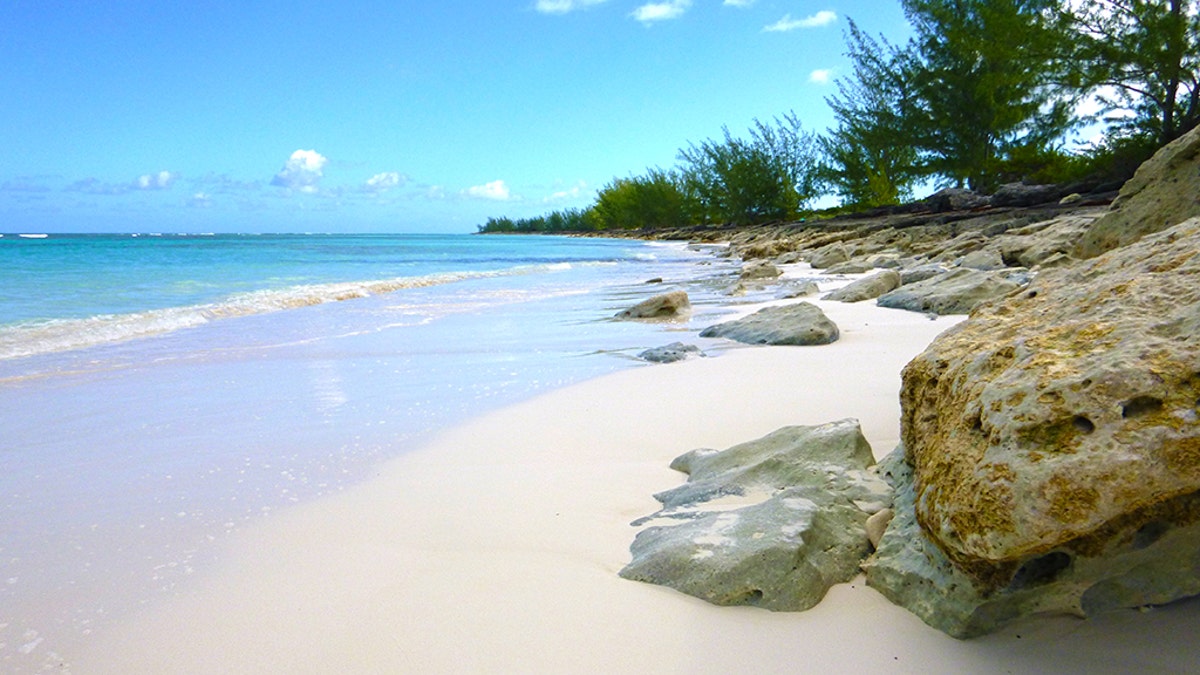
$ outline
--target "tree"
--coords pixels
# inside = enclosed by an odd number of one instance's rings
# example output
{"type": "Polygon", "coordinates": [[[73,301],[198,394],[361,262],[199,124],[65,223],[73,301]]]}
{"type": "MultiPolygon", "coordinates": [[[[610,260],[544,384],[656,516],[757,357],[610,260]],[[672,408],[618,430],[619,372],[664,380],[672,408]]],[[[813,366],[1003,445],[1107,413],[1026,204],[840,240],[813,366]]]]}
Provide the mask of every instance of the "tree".
{"type": "Polygon", "coordinates": [[[686,206],[686,198],[679,185],[679,179],[674,173],[653,169],[645,176],[614,179],[599,191],[596,203],[591,210],[599,230],[618,229],[661,228],[682,226],[690,223],[690,215],[686,206]]]}
{"type": "Polygon", "coordinates": [[[905,54],[885,41],[880,42],[863,33],[851,20],[847,35],[848,55],[853,64],[852,77],[837,79],[838,93],[825,99],[837,121],[837,127],[819,140],[825,160],[821,175],[847,205],[872,207],[893,204],[911,198],[913,185],[920,176],[913,139],[906,133],[904,113],[910,105],[911,89],[904,69],[905,54]]]}
{"type": "Polygon", "coordinates": [[[820,182],[817,145],[814,135],[803,130],[801,122],[792,112],[768,124],[755,119],[748,139],[734,138],[726,126],[723,130],[723,141],[708,140],[680,151],[678,157],[682,163],[683,191],[700,219],[744,225],[795,218],[802,206],[818,194],[820,182]]]}
{"type": "Polygon", "coordinates": [[[1115,128],[1117,135],[1143,136],[1154,140],[1156,146],[1164,145],[1200,124],[1200,3],[1193,0],[1093,0],[1070,3],[1061,16],[1076,35],[1073,74],[1079,86],[1101,92],[1100,97],[1108,112],[1119,110],[1134,113],[1115,128]]]}
{"type": "Polygon", "coordinates": [[[1015,156],[1031,157],[1052,146],[1071,127],[1073,102],[1067,92],[1057,85],[1061,80],[1056,57],[1062,37],[1053,19],[1057,3],[1052,0],[903,0],[904,10],[916,33],[905,53],[910,63],[900,71],[911,75],[914,94],[905,115],[905,126],[921,153],[921,164],[930,175],[940,176],[957,185],[985,191],[1016,177],[1009,162],[1015,156]]]}

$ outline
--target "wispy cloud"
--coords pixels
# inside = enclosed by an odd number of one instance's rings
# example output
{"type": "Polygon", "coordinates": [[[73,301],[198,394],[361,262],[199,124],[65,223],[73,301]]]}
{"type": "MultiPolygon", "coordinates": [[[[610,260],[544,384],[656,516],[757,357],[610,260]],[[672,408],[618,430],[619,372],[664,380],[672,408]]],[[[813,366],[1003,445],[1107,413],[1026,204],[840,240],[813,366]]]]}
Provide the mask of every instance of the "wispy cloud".
{"type": "Polygon", "coordinates": [[[179,179],[179,174],[164,170],[156,173],[139,176],[133,183],[133,187],[138,190],[162,190],[169,189],[175,181],[179,179]]]}
{"type": "Polygon", "coordinates": [[[546,14],[564,14],[581,9],[583,9],[606,2],[608,0],[537,0],[535,4],[536,11],[546,14]]]}
{"type": "Polygon", "coordinates": [[[405,185],[409,179],[406,175],[394,171],[375,174],[364,183],[363,190],[370,193],[380,193],[398,187],[405,185]]]}
{"type": "Polygon", "coordinates": [[[830,69],[818,69],[812,71],[809,76],[808,81],[811,83],[824,85],[830,83],[834,72],[830,69]]]}
{"type": "Polygon", "coordinates": [[[647,3],[637,8],[631,15],[635,19],[647,25],[660,21],[674,19],[682,16],[691,5],[691,0],[670,0],[666,2],[647,3]]]}
{"type": "Polygon", "coordinates": [[[802,19],[795,19],[788,13],[778,21],[763,28],[763,32],[786,32],[799,29],[823,27],[831,24],[837,21],[837,14],[829,10],[824,10],[802,19]]]}
{"type": "Polygon", "coordinates": [[[485,184],[471,187],[463,191],[464,195],[469,197],[499,201],[508,201],[513,198],[509,188],[503,180],[496,180],[485,184]]]}
{"type": "Polygon", "coordinates": [[[203,192],[198,192],[194,194],[185,202],[188,207],[195,208],[210,208],[213,204],[212,196],[203,192]]]}
{"type": "Polygon", "coordinates": [[[744,8],[749,7],[754,4],[757,0],[724,0],[723,4],[726,6],[731,6],[740,8],[744,8]]]}
{"type": "Polygon", "coordinates": [[[131,188],[128,184],[114,184],[106,183],[94,177],[74,181],[63,189],[68,192],[74,192],[95,195],[104,195],[108,196],[125,194],[129,192],[131,188]]]}
{"type": "Polygon", "coordinates": [[[569,188],[555,192],[543,199],[543,203],[549,203],[560,202],[579,198],[587,188],[586,181],[581,180],[573,186],[569,188]]]}
{"type": "Polygon", "coordinates": [[[317,192],[317,184],[323,175],[323,169],[329,160],[314,150],[295,150],[283,167],[271,181],[271,185],[306,192],[317,192]]]}

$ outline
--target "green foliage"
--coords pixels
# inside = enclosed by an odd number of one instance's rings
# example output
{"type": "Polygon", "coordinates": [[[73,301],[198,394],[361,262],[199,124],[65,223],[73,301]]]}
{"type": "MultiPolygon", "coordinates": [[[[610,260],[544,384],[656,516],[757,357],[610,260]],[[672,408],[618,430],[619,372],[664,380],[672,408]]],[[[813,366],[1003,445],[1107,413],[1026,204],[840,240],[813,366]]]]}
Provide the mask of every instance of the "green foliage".
{"type": "Polygon", "coordinates": [[[621,230],[677,227],[691,223],[685,195],[680,186],[680,180],[675,173],[652,169],[646,176],[615,179],[599,191],[593,211],[597,228],[603,230],[621,230]]]}
{"type": "Polygon", "coordinates": [[[569,233],[593,231],[597,229],[591,210],[570,209],[562,211],[555,211],[545,215],[531,218],[515,219],[504,217],[489,217],[484,225],[478,226],[478,233],[500,234],[511,233],[529,234],[536,233],[569,233]]]}
{"type": "Polygon", "coordinates": [[[1014,167],[1010,162],[1017,155],[1031,156],[1046,148],[1070,127],[1073,102],[1057,84],[1061,80],[1056,56],[1063,36],[1051,19],[1057,3],[1047,0],[903,0],[903,7],[916,33],[907,50],[907,66],[900,71],[910,78],[915,91],[903,125],[921,153],[921,166],[931,175],[984,192],[1013,177],[1014,167]]]}
{"type": "Polygon", "coordinates": [[[684,190],[701,220],[745,225],[795,218],[803,205],[818,195],[820,182],[817,143],[813,135],[803,130],[801,122],[793,112],[768,124],[755,119],[748,139],[736,138],[725,127],[723,140],[707,140],[698,145],[693,144],[679,152],[684,190]]]}
{"type": "Polygon", "coordinates": [[[1128,147],[1130,137],[1147,137],[1162,146],[1200,124],[1200,3],[1195,0],[1100,0],[1088,3],[1072,3],[1060,12],[1060,18],[1075,34],[1070,62],[1073,85],[1098,92],[1107,112],[1124,111],[1133,115],[1116,120],[1113,143],[1128,147]]]}
{"type": "Polygon", "coordinates": [[[853,63],[852,77],[837,79],[838,94],[824,99],[833,112],[838,126],[819,140],[825,161],[821,168],[821,176],[847,205],[873,207],[897,203],[911,198],[913,185],[919,177],[916,149],[906,134],[904,114],[911,92],[903,68],[904,53],[886,42],[880,42],[863,33],[852,20],[847,36],[848,55],[853,63]]]}

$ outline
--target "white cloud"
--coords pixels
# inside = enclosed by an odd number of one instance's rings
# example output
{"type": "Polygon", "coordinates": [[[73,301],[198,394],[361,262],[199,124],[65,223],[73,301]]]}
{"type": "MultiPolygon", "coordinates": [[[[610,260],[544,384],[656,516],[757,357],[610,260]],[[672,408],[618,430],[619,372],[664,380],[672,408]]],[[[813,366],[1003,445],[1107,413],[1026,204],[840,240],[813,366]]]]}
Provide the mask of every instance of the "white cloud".
{"type": "Polygon", "coordinates": [[[809,76],[808,81],[811,83],[824,85],[829,83],[832,79],[833,71],[830,69],[818,69],[812,71],[809,76]]]}
{"type": "Polygon", "coordinates": [[[194,208],[207,208],[211,207],[213,203],[211,195],[203,192],[197,192],[187,201],[187,205],[194,208]]]}
{"type": "Polygon", "coordinates": [[[648,25],[654,22],[679,18],[691,6],[691,0],[670,0],[666,2],[647,3],[636,9],[631,15],[636,20],[648,25]]]}
{"type": "Polygon", "coordinates": [[[608,0],[537,0],[535,4],[536,11],[546,14],[563,14],[606,2],[608,0]]]}
{"type": "Polygon", "coordinates": [[[837,21],[837,14],[829,10],[822,10],[808,17],[801,19],[794,19],[789,13],[776,22],[763,28],[763,32],[786,32],[803,28],[813,28],[827,26],[837,21]]]}
{"type": "Polygon", "coordinates": [[[407,183],[408,177],[397,172],[383,172],[373,176],[366,181],[363,187],[366,192],[382,192],[397,187],[402,186],[407,183]]]}
{"type": "Polygon", "coordinates": [[[570,188],[555,192],[550,195],[543,200],[544,203],[548,203],[564,201],[579,198],[587,188],[587,182],[581,180],[570,188]]]}
{"type": "Polygon", "coordinates": [[[724,0],[723,4],[727,6],[731,6],[740,8],[744,8],[749,7],[754,4],[756,0],[724,0]]]}
{"type": "Polygon", "coordinates": [[[153,174],[149,174],[143,175],[136,179],[133,186],[137,189],[142,190],[161,190],[169,188],[178,179],[179,175],[169,171],[164,170],[153,174]]]}
{"type": "Polygon", "coordinates": [[[464,192],[465,195],[471,197],[499,201],[507,201],[513,198],[509,188],[503,180],[496,180],[485,184],[468,188],[464,192]]]}
{"type": "Polygon", "coordinates": [[[328,159],[314,150],[295,150],[283,167],[271,181],[271,185],[308,192],[317,192],[317,183],[323,175],[323,167],[328,163],[328,159]]]}

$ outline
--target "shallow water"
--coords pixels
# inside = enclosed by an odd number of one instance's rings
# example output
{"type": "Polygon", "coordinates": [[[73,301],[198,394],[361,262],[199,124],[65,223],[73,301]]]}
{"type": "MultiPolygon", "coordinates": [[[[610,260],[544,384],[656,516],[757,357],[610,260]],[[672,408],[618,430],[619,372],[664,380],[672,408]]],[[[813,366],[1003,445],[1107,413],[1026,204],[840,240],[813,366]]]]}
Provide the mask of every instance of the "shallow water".
{"type": "MultiPolygon", "coordinates": [[[[633,357],[643,349],[690,337],[721,313],[719,287],[706,281],[730,274],[730,266],[678,245],[520,237],[526,243],[465,237],[451,247],[481,245],[489,254],[459,250],[453,264],[441,260],[401,278],[454,275],[437,283],[377,286],[357,296],[221,316],[136,337],[132,334],[84,336],[82,348],[66,349],[61,342],[43,341],[28,327],[93,319],[104,312],[136,322],[140,313],[226,305],[252,292],[273,297],[337,283],[367,287],[379,277],[352,278],[330,262],[322,278],[293,276],[287,285],[174,299],[185,304],[163,306],[155,284],[149,300],[131,292],[122,305],[77,311],[64,299],[31,320],[23,303],[0,303],[0,326],[35,343],[29,355],[0,359],[0,643],[0,669],[17,672],[54,668],[61,656],[96,628],[164,595],[185,590],[188,577],[207,564],[227,533],[281,508],[344,488],[443,427],[548,389],[641,363],[633,357]],[[691,321],[671,324],[610,321],[612,314],[656,292],[686,287],[697,307],[691,321]],[[643,283],[658,276],[664,284],[643,283]]],[[[97,287],[129,282],[97,279],[97,287]]]]}

